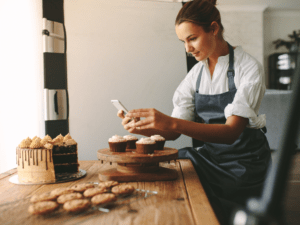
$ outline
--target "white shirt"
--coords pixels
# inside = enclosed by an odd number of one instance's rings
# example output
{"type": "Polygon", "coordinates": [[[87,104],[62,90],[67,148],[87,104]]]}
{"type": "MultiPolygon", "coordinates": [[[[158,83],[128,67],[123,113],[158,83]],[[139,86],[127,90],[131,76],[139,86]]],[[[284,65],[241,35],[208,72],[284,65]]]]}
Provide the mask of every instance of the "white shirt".
{"type": "MultiPolygon", "coordinates": [[[[240,116],[245,118],[249,118],[249,123],[247,127],[259,129],[266,125],[266,119],[265,115],[258,115],[259,108],[266,89],[265,84],[265,80],[263,67],[257,60],[247,53],[243,51],[242,47],[239,46],[234,49],[234,67],[235,73],[234,80],[237,91],[232,103],[226,106],[224,112],[226,118],[232,115],[240,116]]],[[[196,82],[202,65],[204,65],[199,90],[199,94],[211,95],[224,93],[229,91],[227,72],[229,65],[229,53],[228,55],[219,57],[212,78],[211,78],[207,60],[200,61],[192,68],[178,87],[173,96],[173,102],[174,108],[171,116],[177,118],[193,121],[195,120],[195,102],[194,97],[196,89],[196,82]]]]}

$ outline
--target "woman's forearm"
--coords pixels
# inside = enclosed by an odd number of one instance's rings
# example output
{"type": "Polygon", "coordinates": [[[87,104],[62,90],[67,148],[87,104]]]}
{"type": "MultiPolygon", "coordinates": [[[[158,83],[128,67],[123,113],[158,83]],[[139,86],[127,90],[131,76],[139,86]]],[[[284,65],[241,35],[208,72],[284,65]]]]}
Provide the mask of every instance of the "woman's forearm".
{"type": "Polygon", "coordinates": [[[227,119],[226,124],[206,124],[174,118],[172,120],[172,130],[177,132],[205,142],[221,143],[226,144],[232,144],[239,136],[245,128],[248,123],[248,119],[236,116],[231,116],[233,117],[227,119]]]}

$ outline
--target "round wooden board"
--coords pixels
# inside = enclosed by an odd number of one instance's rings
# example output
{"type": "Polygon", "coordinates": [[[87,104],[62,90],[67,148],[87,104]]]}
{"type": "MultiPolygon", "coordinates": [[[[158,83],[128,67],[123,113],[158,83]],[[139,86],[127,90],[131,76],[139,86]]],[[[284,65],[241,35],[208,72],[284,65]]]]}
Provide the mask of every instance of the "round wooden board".
{"type": "Polygon", "coordinates": [[[176,170],[171,169],[162,167],[159,167],[159,170],[155,172],[143,173],[123,173],[114,168],[104,171],[100,172],[98,176],[100,181],[109,181],[114,180],[112,181],[127,182],[148,181],[159,181],[174,180],[178,178],[178,174],[176,170]]]}
{"type": "Polygon", "coordinates": [[[178,151],[177,149],[165,147],[164,150],[157,150],[152,154],[142,154],[136,153],[134,149],[127,149],[126,152],[111,152],[109,148],[102,149],[98,150],[97,154],[97,158],[100,160],[111,162],[120,163],[155,163],[174,160],[178,158],[178,151]]]}

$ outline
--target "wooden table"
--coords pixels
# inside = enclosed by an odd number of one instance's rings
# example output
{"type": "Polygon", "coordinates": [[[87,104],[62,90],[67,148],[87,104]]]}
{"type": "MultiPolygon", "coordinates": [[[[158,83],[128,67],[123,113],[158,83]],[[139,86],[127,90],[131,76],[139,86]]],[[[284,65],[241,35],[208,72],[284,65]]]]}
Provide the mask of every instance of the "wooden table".
{"type": "Polygon", "coordinates": [[[64,183],[43,185],[19,185],[9,182],[9,178],[17,173],[16,168],[1,174],[0,175],[0,224],[36,224],[40,225],[47,224],[104,224],[111,225],[116,224],[121,225],[125,224],[148,225],[162,225],[183,225],[200,225],[219,224],[208,200],[201,184],[190,160],[179,160],[168,163],[161,163],[160,165],[167,168],[176,169],[179,175],[178,179],[171,181],[139,182],[130,182],[135,188],[146,190],[155,191],[158,193],[147,198],[143,198],[124,206],[114,208],[108,213],[98,211],[96,212],[81,214],[71,214],[61,210],[46,216],[42,216],[30,215],[27,211],[29,203],[29,198],[34,194],[38,194],[50,191],[58,187],[70,187],[76,184],[86,182],[99,182],[98,175],[99,171],[108,169],[115,166],[115,164],[105,163],[98,161],[80,161],[80,169],[86,170],[87,174],[83,179],[64,183]]]}

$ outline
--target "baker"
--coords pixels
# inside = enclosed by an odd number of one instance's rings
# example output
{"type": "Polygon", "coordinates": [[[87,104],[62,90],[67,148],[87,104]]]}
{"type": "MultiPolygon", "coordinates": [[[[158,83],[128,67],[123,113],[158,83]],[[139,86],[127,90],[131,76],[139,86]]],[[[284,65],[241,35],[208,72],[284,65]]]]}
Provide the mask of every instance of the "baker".
{"type": "Polygon", "coordinates": [[[122,113],[117,114],[122,120],[125,129],[132,133],[148,136],[158,134],[169,140],[175,140],[182,134],[189,136],[203,143],[197,146],[184,148],[179,150],[179,158],[191,160],[199,177],[213,208],[222,224],[226,224],[233,208],[240,205],[244,205],[249,197],[260,196],[263,184],[270,161],[270,150],[268,142],[264,133],[266,121],[265,115],[258,115],[260,105],[265,92],[265,79],[262,65],[239,46],[233,47],[223,39],[223,27],[218,9],[215,6],[217,0],[196,0],[184,4],[177,16],[175,23],[175,29],[179,40],[183,42],[187,52],[193,55],[198,62],[189,72],[180,84],[174,94],[173,101],[174,108],[171,116],[167,116],[155,109],[138,109],[132,110],[124,117],[122,113]],[[130,121],[133,117],[138,120],[130,121]]]}

